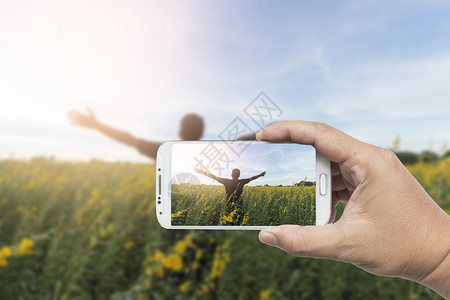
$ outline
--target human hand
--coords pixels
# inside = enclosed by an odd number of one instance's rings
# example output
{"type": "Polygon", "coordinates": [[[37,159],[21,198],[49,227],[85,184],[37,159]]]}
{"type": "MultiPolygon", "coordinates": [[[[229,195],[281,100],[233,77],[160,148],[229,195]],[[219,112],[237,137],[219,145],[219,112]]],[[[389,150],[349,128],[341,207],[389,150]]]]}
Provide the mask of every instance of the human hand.
{"type": "Polygon", "coordinates": [[[267,173],[265,171],[261,173],[260,176],[263,176],[267,173]]]}
{"type": "Polygon", "coordinates": [[[333,259],[351,263],[373,274],[399,277],[415,281],[428,286],[444,296],[450,297],[450,218],[431,198],[391,151],[361,142],[334,128],[322,123],[295,121],[282,121],[268,126],[257,133],[258,140],[277,141],[293,141],[314,146],[319,152],[331,160],[332,178],[332,214],[330,222],[334,221],[338,201],[348,202],[342,216],[336,223],[323,226],[308,226],[286,225],[269,228],[260,232],[259,239],[264,243],[278,247],[292,255],[299,256],[333,259]]]}
{"type": "Polygon", "coordinates": [[[67,116],[71,120],[71,124],[84,127],[90,128],[94,128],[98,125],[98,121],[95,114],[94,113],[90,108],[86,108],[87,112],[87,114],[80,113],[79,111],[75,110],[70,110],[67,116]]]}
{"type": "Polygon", "coordinates": [[[194,170],[196,172],[202,174],[204,173],[204,170],[200,168],[195,167],[194,170]]]}

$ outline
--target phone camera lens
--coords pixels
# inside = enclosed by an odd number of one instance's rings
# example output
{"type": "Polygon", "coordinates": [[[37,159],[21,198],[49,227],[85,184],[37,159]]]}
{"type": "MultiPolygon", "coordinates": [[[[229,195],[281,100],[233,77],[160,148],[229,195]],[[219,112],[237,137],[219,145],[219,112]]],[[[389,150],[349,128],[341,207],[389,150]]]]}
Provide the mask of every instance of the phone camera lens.
{"type": "Polygon", "coordinates": [[[161,171],[160,167],[159,169],[158,167],[158,171],[161,171]]]}
{"type": "Polygon", "coordinates": [[[163,212],[159,212],[160,216],[162,213],[163,212]]]}
{"type": "Polygon", "coordinates": [[[159,204],[161,204],[161,201],[156,202],[159,204]]]}

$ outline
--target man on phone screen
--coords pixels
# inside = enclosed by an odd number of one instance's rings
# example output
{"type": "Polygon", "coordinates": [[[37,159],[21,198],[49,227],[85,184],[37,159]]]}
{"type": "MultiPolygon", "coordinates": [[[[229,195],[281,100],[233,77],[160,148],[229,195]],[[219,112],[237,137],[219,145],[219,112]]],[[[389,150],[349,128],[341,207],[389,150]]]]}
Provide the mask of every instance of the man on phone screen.
{"type": "Polygon", "coordinates": [[[213,179],[217,181],[225,186],[226,196],[226,215],[230,215],[234,211],[236,215],[236,218],[233,218],[233,222],[229,225],[241,225],[244,216],[243,203],[241,196],[243,189],[244,185],[256,179],[265,175],[265,171],[259,174],[249,178],[243,179],[239,179],[240,174],[240,170],[236,168],[232,170],[232,179],[225,178],[219,177],[207,172],[200,168],[194,168],[195,172],[202,174],[213,179]]]}

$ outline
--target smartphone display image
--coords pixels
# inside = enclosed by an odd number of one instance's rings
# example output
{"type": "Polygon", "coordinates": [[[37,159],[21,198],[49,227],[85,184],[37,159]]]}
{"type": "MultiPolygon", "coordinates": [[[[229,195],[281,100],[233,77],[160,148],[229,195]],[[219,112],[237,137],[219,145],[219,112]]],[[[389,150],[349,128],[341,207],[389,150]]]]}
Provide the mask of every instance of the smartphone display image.
{"type": "Polygon", "coordinates": [[[163,227],[170,228],[239,229],[254,229],[285,224],[312,225],[323,224],[329,212],[326,208],[330,208],[329,186],[329,162],[319,155],[312,146],[289,143],[245,142],[245,149],[238,154],[232,146],[243,141],[233,142],[216,141],[212,142],[165,142],[158,151],[157,168],[158,175],[157,208],[158,219],[163,227]],[[323,180],[321,194],[318,190],[319,179],[323,180]],[[322,204],[318,205],[318,199],[322,204]]]}

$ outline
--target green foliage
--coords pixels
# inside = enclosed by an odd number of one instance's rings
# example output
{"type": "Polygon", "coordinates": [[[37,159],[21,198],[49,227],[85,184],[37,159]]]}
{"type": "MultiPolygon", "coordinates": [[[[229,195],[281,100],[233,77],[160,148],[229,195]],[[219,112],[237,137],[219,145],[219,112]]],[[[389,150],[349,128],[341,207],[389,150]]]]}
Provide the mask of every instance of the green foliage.
{"type": "Polygon", "coordinates": [[[419,156],[419,160],[429,163],[429,162],[433,162],[438,160],[439,159],[439,155],[432,151],[430,151],[426,150],[428,151],[423,151],[419,156]]]}
{"type": "Polygon", "coordinates": [[[424,151],[419,154],[409,151],[395,151],[395,153],[399,159],[404,165],[408,165],[415,164],[420,161],[422,161],[428,163],[434,162],[447,157],[450,156],[450,151],[443,152],[442,156],[441,156],[435,152],[429,150],[425,150],[427,151],[424,151]]]}
{"type": "Polygon", "coordinates": [[[399,152],[395,152],[395,153],[401,162],[406,165],[407,164],[413,164],[418,162],[419,160],[419,155],[413,152],[407,151],[403,151],[399,152]]]}
{"type": "Polygon", "coordinates": [[[446,150],[448,151],[445,151],[443,155],[442,154],[443,158],[445,158],[450,157],[450,150],[446,150]]]}

